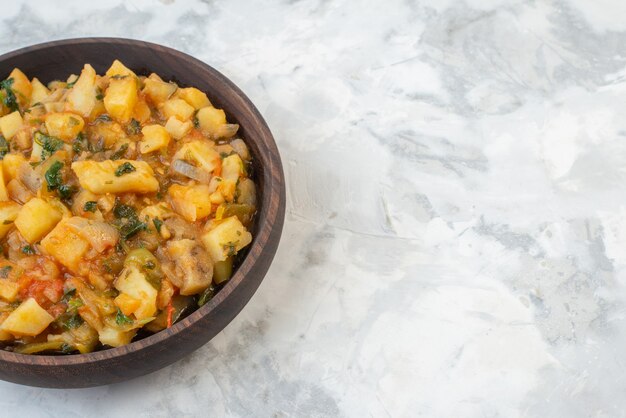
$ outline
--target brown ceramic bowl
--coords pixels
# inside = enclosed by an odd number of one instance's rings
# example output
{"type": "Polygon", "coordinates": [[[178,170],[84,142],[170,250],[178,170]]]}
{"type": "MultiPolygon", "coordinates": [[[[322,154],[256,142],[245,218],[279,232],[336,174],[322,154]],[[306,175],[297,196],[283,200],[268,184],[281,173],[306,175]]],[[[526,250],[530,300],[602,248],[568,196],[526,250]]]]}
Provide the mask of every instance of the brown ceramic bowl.
{"type": "Polygon", "coordinates": [[[210,66],[188,55],[163,46],[134,40],[111,38],[82,38],[45,43],[25,48],[0,56],[0,78],[5,79],[13,68],[18,67],[30,77],[36,77],[45,82],[57,79],[65,79],[70,73],[79,74],[85,63],[89,63],[102,75],[115,59],[119,59],[136,73],[144,75],[154,72],[167,80],[175,81],[183,86],[194,86],[205,92],[216,106],[224,109],[229,121],[240,124],[241,136],[246,140],[254,159],[254,179],[257,185],[259,206],[251,246],[230,280],[212,300],[170,328],[125,346],[85,354],[69,355],[22,355],[0,350],[0,379],[33,386],[65,388],[88,387],[123,381],[158,370],[182,358],[206,343],[228,324],[241,310],[256,291],[268,269],[277,249],[283,225],[285,206],[285,186],[280,156],[270,130],[254,105],[231,81],[210,66]]]}

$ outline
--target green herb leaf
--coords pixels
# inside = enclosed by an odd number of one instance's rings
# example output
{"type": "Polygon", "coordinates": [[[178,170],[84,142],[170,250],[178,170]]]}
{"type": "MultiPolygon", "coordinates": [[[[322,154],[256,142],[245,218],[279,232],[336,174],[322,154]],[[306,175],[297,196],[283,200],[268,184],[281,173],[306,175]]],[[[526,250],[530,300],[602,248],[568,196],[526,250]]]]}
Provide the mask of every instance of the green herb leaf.
{"type": "Polygon", "coordinates": [[[133,118],[130,122],[127,128],[127,132],[132,135],[136,135],[140,133],[141,131],[141,127],[140,122],[133,118]]]}
{"type": "Polygon", "coordinates": [[[107,114],[100,114],[95,120],[95,121],[102,122],[108,122],[112,121],[111,117],[107,114]]]}
{"type": "Polygon", "coordinates": [[[86,212],[95,212],[97,208],[97,202],[95,201],[89,201],[85,202],[83,209],[86,212]]]}
{"type": "Polygon", "coordinates": [[[79,298],[72,298],[67,302],[68,308],[68,310],[75,311],[79,308],[84,305],[83,301],[79,298]]]}
{"type": "Polygon", "coordinates": [[[66,291],[61,299],[62,302],[68,303],[71,298],[73,298],[76,293],[76,288],[66,291]]]}
{"type": "Polygon", "coordinates": [[[158,233],[162,232],[161,231],[161,228],[164,222],[157,218],[154,218],[153,221],[155,227],[158,233]]]}
{"type": "Polygon", "coordinates": [[[124,156],[129,147],[129,145],[127,144],[122,144],[119,149],[112,154],[110,158],[112,160],[117,160],[124,156]]]}
{"type": "Polygon", "coordinates": [[[134,208],[128,205],[120,204],[116,204],[113,210],[114,216],[120,221],[115,225],[119,228],[122,239],[127,239],[133,236],[139,232],[147,229],[147,225],[139,220],[134,208]]]}
{"type": "Polygon", "coordinates": [[[55,161],[47,170],[44,176],[47,183],[48,192],[49,191],[57,190],[62,185],[63,181],[61,169],[63,168],[64,164],[59,161],[55,161]]]}
{"type": "Polygon", "coordinates": [[[77,328],[82,325],[84,321],[83,320],[81,316],[77,313],[68,316],[63,320],[62,325],[64,329],[68,330],[77,328]]]}
{"type": "Polygon", "coordinates": [[[136,171],[136,169],[130,162],[126,162],[122,164],[115,170],[115,176],[119,177],[125,174],[136,171]]]}
{"type": "Polygon", "coordinates": [[[10,152],[10,145],[8,141],[2,136],[0,136],[0,159],[3,159],[6,154],[10,152]]]}
{"type": "Polygon", "coordinates": [[[0,82],[0,89],[4,90],[4,96],[2,100],[3,104],[12,112],[18,110],[19,108],[15,94],[13,91],[12,86],[14,81],[13,78],[9,78],[0,82]]]}
{"type": "Polygon", "coordinates": [[[119,325],[133,324],[133,320],[127,316],[123,314],[119,308],[118,308],[116,316],[116,323],[119,325]]]}
{"type": "Polygon", "coordinates": [[[31,255],[35,254],[35,252],[34,248],[30,245],[27,245],[22,248],[22,253],[26,254],[31,255]]]}
{"type": "Polygon", "coordinates": [[[42,146],[42,151],[41,156],[42,160],[45,160],[64,145],[63,141],[54,137],[46,135],[38,131],[34,134],[34,139],[36,143],[42,146]]]}
{"type": "Polygon", "coordinates": [[[197,303],[199,307],[203,306],[205,304],[211,299],[212,299],[216,292],[215,286],[211,285],[201,293],[197,303]]]}

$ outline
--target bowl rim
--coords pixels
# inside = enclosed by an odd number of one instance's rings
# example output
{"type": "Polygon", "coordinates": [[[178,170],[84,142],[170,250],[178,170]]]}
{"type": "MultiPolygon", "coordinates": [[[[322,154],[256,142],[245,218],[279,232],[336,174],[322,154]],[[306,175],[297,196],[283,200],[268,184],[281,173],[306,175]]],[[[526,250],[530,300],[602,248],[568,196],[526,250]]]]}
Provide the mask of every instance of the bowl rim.
{"type": "Polygon", "coordinates": [[[285,190],[284,177],[279,152],[272,134],[264,119],[254,104],[232,81],[210,65],[190,55],[167,46],[135,39],[112,37],[79,37],[56,40],[23,47],[0,55],[0,62],[9,61],[25,53],[30,53],[65,45],[110,43],[114,46],[121,45],[148,49],[159,53],[165,52],[191,65],[195,65],[210,73],[237,96],[258,122],[263,134],[269,141],[265,145],[270,147],[272,155],[260,155],[264,171],[263,179],[264,191],[259,212],[264,210],[272,216],[265,218],[244,259],[233,276],[211,300],[169,328],[123,346],[82,354],[54,355],[29,355],[0,350],[0,362],[25,366],[54,366],[59,367],[81,365],[89,363],[99,363],[139,352],[176,336],[195,323],[217,310],[231,297],[235,294],[238,287],[257,261],[265,256],[273,258],[274,254],[264,249],[271,237],[271,231],[276,227],[281,228],[284,220],[285,190]],[[272,173],[280,173],[277,179],[272,173]]]}

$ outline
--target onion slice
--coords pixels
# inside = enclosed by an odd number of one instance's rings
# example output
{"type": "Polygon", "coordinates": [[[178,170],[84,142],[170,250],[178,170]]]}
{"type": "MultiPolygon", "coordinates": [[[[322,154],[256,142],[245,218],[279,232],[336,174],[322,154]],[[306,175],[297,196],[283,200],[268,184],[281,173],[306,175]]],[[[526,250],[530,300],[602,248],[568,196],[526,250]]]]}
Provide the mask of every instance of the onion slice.
{"type": "Polygon", "coordinates": [[[203,183],[208,184],[211,179],[211,175],[203,170],[202,170],[183,160],[177,159],[172,163],[171,168],[173,171],[180,174],[203,183]]]}

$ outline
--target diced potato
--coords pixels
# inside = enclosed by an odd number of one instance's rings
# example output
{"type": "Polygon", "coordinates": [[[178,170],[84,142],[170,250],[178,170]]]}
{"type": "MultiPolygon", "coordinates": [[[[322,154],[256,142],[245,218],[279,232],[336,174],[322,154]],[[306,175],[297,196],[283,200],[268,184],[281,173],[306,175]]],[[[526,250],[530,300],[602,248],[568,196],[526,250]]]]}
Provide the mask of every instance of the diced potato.
{"type": "Polygon", "coordinates": [[[223,159],[222,164],[222,169],[221,176],[224,180],[236,182],[240,177],[244,175],[244,165],[242,160],[238,154],[233,154],[223,159]]]}
{"type": "Polygon", "coordinates": [[[23,124],[23,120],[21,116],[19,110],[11,113],[0,118],[0,130],[2,134],[6,139],[10,139],[16,134],[23,124]]]}
{"type": "Polygon", "coordinates": [[[84,126],[84,121],[82,117],[76,114],[67,112],[61,113],[52,113],[47,115],[45,121],[45,125],[49,135],[59,138],[67,142],[73,140],[82,130],[84,126]]]}
{"type": "Polygon", "coordinates": [[[187,121],[183,122],[174,116],[173,116],[168,119],[166,123],[165,128],[173,138],[177,139],[181,139],[189,133],[193,127],[192,121],[187,121]]]}
{"type": "Polygon", "coordinates": [[[30,101],[32,91],[32,87],[31,83],[24,73],[16,68],[10,73],[9,78],[13,78],[13,82],[11,88],[16,94],[17,99],[21,106],[26,106],[30,101]]]}
{"type": "Polygon", "coordinates": [[[67,101],[71,108],[86,117],[90,116],[97,102],[96,73],[93,67],[89,64],[85,64],[80,76],[72,88],[67,97],[67,101]]]}
{"type": "Polygon", "coordinates": [[[139,98],[137,102],[133,111],[133,118],[140,122],[140,123],[144,123],[149,120],[151,116],[151,112],[150,108],[146,102],[143,98],[139,98]]]}
{"type": "Polygon", "coordinates": [[[138,99],[137,90],[137,79],[133,76],[125,76],[127,77],[116,79],[111,79],[109,86],[106,91],[104,99],[104,106],[111,117],[123,123],[127,123],[130,119],[138,99]]]}
{"type": "Polygon", "coordinates": [[[13,311],[0,326],[0,330],[8,332],[17,336],[36,336],[46,329],[55,319],[32,298],[29,298],[13,311]]]}
{"type": "Polygon", "coordinates": [[[158,292],[146,279],[146,278],[135,265],[125,267],[115,281],[114,285],[116,289],[132,298],[140,301],[140,305],[132,312],[138,320],[149,318],[154,316],[157,310],[156,301],[158,292]]]}
{"type": "Polygon", "coordinates": [[[121,125],[116,122],[107,122],[99,123],[95,125],[90,128],[92,136],[98,138],[102,138],[103,144],[106,148],[111,148],[118,143],[128,142],[126,134],[124,130],[121,125]]]}
{"type": "Polygon", "coordinates": [[[14,302],[17,298],[19,287],[18,283],[6,280],[0,280],[0,298],[1,298],[8,302],[14,302]]]}
{"type": "Polygon", "coordinates": [[[112,64],[105,74],[105,75],[109,77],[120,76],[129,76],[136,77],[135,73],[126,67],[123,63],[116,59],[112,64]]]}
{"type": "Polygon", "coordinates": [[[152,74],[144,80],[144,86],[143,91],[150,99],[154,104],[159,104],[165,101],[176,91],[177,87],[175,84],[171,83],[164,82],[157,74],[152,74]]]}
{"type": "Polygon", "coordinates": [[[130,343],[136,332],[135,330],[127,331],[123,331],[109,326],[105,326],[104,328],[99,331],[99,339],[102,344],[107,345],[113,347],[117,347],[125,345],[130,343]]]}
{"type": "Polygon", "coordinates": [[[221,161],[220,156],[212,146],[211,142],[203,140],[196,140],[184,144],[175,154],[173,160],[179,159],[189,162],[210,174],[220,165],[221,161]]]}
{"type": "Polygon", "coordinates": [[[114,302],[120,309],[124,315],[130,316],[137,310],[141,307],[141,300],[136,299],[130,296],[125,293],[121,293],[115,298],[114,302]]]}
{"type": "Polygon", "coordinates": [[[106,160],[101,162],[91,161],[77,161],[72,163],[71,167],[77,176],[81,186],[95,194],[116,193],[132,192],[143,193],[158,192],[159,184],[150,165],[144,161],[124,160],[106,160]],[[134,167],[134,171],[129,172],[118,176],[116,172],[120,166],[128,163],[134,167]]]}
{"type": "Polygon", "coordinates": [[[215,262],[224,260],[228,257],[233,255],[252,242],[252,236],[246,229],[236,216],[232,216],[220,222],[216,223],[212,229],[202,235],[201,239],[205,247],[211,256],[212,260],[215,262]]]}
{"type": "Polygon", "coordinates": [[[218,135],[221,126],[225,125],[227,122],[225,114],[223,110],[208,106],[209,107],[204,107],[199,110],[196,115],[200,129],[206,134],[214,137],[218,135]]]}
{"type": "Polygon", "coordinates": [[[50,93],[50,90],[44,85],[36,78],[33,78],[32,83],[31,81],[32,89],[31,100],[31,104],[39,103],[46,99],[50,93]]]}
{"type": "Polygon", "coordinates": [[[173,209],[187,220],[191,222],[207,217],[211,212],[211,202],[209,196],[209,186],[202,184],[186,186],[175,184],[168,188],[168,193],[173,209]]]}
{"type": "Polygon", "coordinates": [[[41,248],[49,255],[53,257],[59,262],[72,271],[78,272],[83,256],[89,248],[89,243],[78,235],[78,234],[71,224],[71,218],[65,218],[59,222],[53,230],[41,240],[41,248]]]}
{"type": "Polygon", "coordinates": [[[22,164],[27,162],[25,158],[22,154],[15,154],[11,153],[6,155],[5,154],[2,164],[2,168],[4,179],[7,183],[11,180],[16,178],[17,172],[17,168],[22,164]]]}
{"type": "Polygon", "coordinates": [[[61,220],[62,216],[61,212],[47,202],[39,198],[33,198],[26,203],[21,209],[14,223],[21,235],[31,244],[39,240],[54,228],[57,223],[61,220]]]}
{"type": "Polygon", "coordinates": [[[157,124],[153,125],[144,126],[142,130],[143,137],[139,143],[139,151],[143,154],[149,153],[168,146],[170,139],[170,135],[166,129],[160,125],[157,124]]]}
{"type": "Polygon", "coordinates": [[[212,106],[206,94],[198,89],[193,87],[187,88],[179,88],[176,93],[176,96],[184,100],[195,109],[197,110],[204,107],[212,106]]]}
{"type": "Polygon", "coordinates": [[[10,201],[0,202],[0,239],[4,238],[9,231],[13,226],[14,221],[17,217],[21,207],[20,205],[14,202],[10,201]]]}
{"type": "Polygon", "coordinates": [[[171,99],[166,101],[160,106],[160,110],[164,118],[167,119],[174,117],[182,121],[189,120],[193,114],[195,109],[185,101],[181,99],[171,99]]]}

